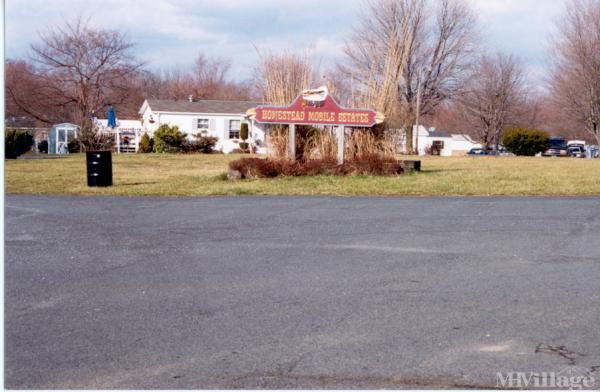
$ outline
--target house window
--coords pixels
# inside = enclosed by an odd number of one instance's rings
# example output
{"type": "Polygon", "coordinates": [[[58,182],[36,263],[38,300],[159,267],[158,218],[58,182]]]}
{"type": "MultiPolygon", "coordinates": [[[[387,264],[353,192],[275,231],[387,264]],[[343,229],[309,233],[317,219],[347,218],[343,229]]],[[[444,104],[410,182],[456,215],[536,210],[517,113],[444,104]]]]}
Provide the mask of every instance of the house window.
{"type": "Polygon", "coordinates": [[[204,118],[200,118],[198,119],[197,120],[197,130],[201,132],[202,133],[207,133],[209,129],[209,119],[204,118]]]}
{"type": "Polygon", "coordinates": [[[230,120],[229,123],[229,139],[239,139],[240,137],[240,131],[241,121],[239,120],[230,120]]]}

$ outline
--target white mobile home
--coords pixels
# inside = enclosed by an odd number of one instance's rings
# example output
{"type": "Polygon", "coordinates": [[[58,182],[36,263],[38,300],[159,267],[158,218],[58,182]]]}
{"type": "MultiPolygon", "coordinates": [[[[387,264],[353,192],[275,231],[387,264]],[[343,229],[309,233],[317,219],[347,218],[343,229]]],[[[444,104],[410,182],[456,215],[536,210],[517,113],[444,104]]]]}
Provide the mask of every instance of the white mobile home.
{"type": "MultiPolygon", "coordinates": [[[[190,138],[197,134],[219,138],[216,149],[228,153],[239,148],[241,123],[247,122],[245,113],[250,109],[259,106],[261,102],[244,101],[190,100],[168,100],[146,99],[139,112],[142,118],[142,133],[147,132],[151,137],[161,124],[176,126],[190,138]]],[[[264,146],[265,138],[264,129],[258,124],[249,124],[249,142],[255,146],[260,147],[264,146]]]]}
{"type": "Polygon", "coordinates": [[[482,148],[481,144],[474,141],[470,136],[463,134],[452,134],[435,130],[435,128],[431,128],[427,129],[423,126],[419,126],[418,132],[413,132],[413,145],[418,142],[418,152],[421,156],[426,155],[435,151],[435,155],[446,156],[460,156],[465,155],[473,148],[482,148]]]}

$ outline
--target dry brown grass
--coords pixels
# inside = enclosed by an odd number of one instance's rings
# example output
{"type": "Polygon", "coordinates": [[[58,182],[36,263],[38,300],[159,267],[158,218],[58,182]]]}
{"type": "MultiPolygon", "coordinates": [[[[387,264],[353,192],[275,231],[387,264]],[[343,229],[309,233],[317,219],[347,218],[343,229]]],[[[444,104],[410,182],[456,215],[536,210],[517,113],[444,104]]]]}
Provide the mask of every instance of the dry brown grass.
{"type": "Polygon", "coordinates": [[[312,136],[306,143],[306,148],[304,158],[306,159],[327,160],[331,159],[335,160],[337,153],[337,143],[335,138],[329,131],[321,131],[312,136]]]}
{"type": "Polygon", "coordinates": [[[362,176],[345,176],[289,177],[232,182],[225,179],[229,162],[242,157],[241,155],[164,154],[114,155],[114,187],[100,189],[87,187],[85,173],[85,155],[74,154],[66,159],[42,160],[7,160],[5,168],[6,193],[90,195],[171,196],[234,195],[250,194],[257,195],[437,195],[489,196],[496,195],[535,195],[558,196],[591,195],[600,196],[600,159],[495,157],[466,157],[462,158],[422,157],[424,172],[390,177],[362,176]]]}
{"type": "Polygon", "coordinates": [[[277,159],[286,159],[288,152],[288,148],[289,132],[287,126],[279,125],[274,125],[268,130],[267,135],[268,154],[270,158],[277,159]]]}
{"type": "MultiPolygon", "coordinates": [[[[369,130],[363,129],[356,129],[346,136],[345,150],[345,154],[348,158],[373,157],[379,155],[385,158],[392,158],[395,156],[394,141],[388,136],[378,137],[369,130]]],[[[327,130],[319,130],[303,135],[297,134],[297,143],[299,151],[298,159],[306,160],[321,159],[335,159],[337,155],[337,139],[331,131],[327,130]]],[[[288,138],[289,132],[287,126],[276,126],[269,132],[268,141],[270,147],[269,156],[272,159],[288,159],[288,138]]]]}
{"type": "Polygon", "coordinates": [[[278,105],[283,105],[288,104],[299,95],[301,91],[310,87],[313,71],[311,62],[307,52],[300,54],[289,51],[278,53],[257,50],[259,57],[259,62],[254,75],[256,84],[263,97],[263,100],[267,103],[278,105]]]}
{"type": "Polygon", "coordinates": [[[388,137],[380,138],[376,137],[370,130],[364,130],[360,129],[358,130],[354,130],[347,139],[345,153],[348,158],[378,155],[389,158],[394,158],[394,144],[388,137]]]}

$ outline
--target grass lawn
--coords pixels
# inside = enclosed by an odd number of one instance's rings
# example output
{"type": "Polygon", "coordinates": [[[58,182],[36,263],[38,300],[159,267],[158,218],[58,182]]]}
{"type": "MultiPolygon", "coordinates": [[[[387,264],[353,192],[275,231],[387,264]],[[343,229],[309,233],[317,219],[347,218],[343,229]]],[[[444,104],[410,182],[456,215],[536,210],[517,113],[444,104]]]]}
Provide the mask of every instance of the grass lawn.
{"type": "Polygon", "coordinates": [[[185,196],[226,195],[600,195],[600,159],[487,157],[470,157],[458,158],[424,157],[422,172],[394,177],[372,177],[366,176],[285,178],[250,180],[231,182],[226,179],[227,163],[240,157],[235,155],[195,155],[113,154],[113,166],[114,186],[107,188],[90,188],[86,186],[85,155],[76,154],[62,159],[5,160],[6,192],[16,194],[122,195],[162,195],[185,196]]]}

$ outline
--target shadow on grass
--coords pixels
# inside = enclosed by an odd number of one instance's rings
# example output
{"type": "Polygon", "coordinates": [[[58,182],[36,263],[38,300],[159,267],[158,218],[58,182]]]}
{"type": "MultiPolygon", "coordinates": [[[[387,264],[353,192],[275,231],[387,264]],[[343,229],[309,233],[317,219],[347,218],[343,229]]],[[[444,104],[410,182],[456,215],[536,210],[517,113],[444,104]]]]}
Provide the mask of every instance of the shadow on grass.
{"type": "Polygon", "coordinates": [[[232,194],[237,195],[253,195],[257,193],[255,191],[241,188],[233,188],[231,191],[232,194]]]}
{"type": "Polygon", "coordinates": [[[419,172],[418,173],[426,174],[431,173],[439,173],[450,172],[469,171],[466,169],[457,168],[453,168],[451,169],[423,169],[419,172]]]}
{"type": "Polygon", "coordinates": [[[149,185],[153,185],[161,183],[157,181],[149,181],[147,182],[120,182],[115,184],[115,185],[124,186],[130,186],[149,185]]]}

